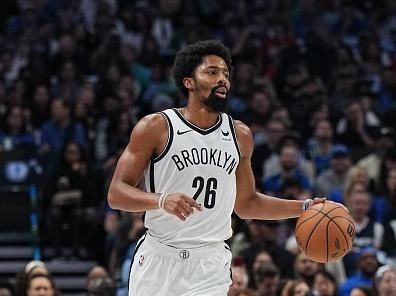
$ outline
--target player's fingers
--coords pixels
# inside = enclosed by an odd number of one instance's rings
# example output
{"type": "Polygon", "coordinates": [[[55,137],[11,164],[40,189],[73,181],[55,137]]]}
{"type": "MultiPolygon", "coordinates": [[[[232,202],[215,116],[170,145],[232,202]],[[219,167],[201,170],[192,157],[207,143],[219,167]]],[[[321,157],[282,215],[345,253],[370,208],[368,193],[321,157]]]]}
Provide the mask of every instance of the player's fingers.
{"type": "Polygon", "coordinates": [[[344,204],[335,202],[333,201],[327,201],[332,203],[335,204],[336,204],[342,207],[349,213],[349,210],[344,204]]]}
{"type": "Polygon", "coordinates": [[[201,205],[197,203],[194,199],[187,197],[185,197],[185,201],[192,207],[198,209],[200,212],[202,209],[201,205]]]}
{"type": "Polygon", "coordinates": [[[176,216],[181,220],[184,221],[186,220],[186,218],[181,212],[177,212],[177,211],[173,214],[176,216]]]}
{"type": "Polygon", "coordinates": [[[187,203],[185,203],[184,208],[184,210],[188,212],[188,214],[193,214],[193,208],[187,203]]]}
{"type": "Polygon", "coordinates": [[[326,198],[324,197],[316,197],[313,199],[313,203],[311,204],[316,204],[325,202],[326,200],[326,198]]]}
{"type": "Polygon", "coordinates": [[[186,207],[179,207],[175,210],[178,212],[180,212],[186,219],[190,214],[190,212],[189,211],[184,208],[186,207]]]}

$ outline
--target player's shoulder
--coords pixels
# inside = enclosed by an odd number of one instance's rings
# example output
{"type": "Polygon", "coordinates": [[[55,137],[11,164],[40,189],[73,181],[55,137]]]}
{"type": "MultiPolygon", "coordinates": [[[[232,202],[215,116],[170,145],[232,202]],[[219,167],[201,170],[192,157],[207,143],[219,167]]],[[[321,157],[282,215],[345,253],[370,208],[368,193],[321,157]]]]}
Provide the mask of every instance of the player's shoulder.
{"type": "Polygon", "coordinates": [[[252,132],[248,125],[243,122],[239,120],[233,120],[235,128],[236,133],[238,138],[241,137],[244,139],[246,138],[247,139],[252,138],[252,132]]]}
{"type": "Polygon", "coordinates": [[[240,150],[242,155],[249,155],[252,153],[253,147],[253,137],[252,132],[248,125],[239,120],[233,120],[237,139],[240,150]]]}
{"type": "Polygon", "coordinates": [[[166,120],[163,114],[159,113],[154,113],[146,115],[140,119],[136,125],[136,127],[141,129],[148,130],[156,130],[164,128],[166,128],[166,120]]]}
{"type": "Polygon", "coordinates": [[[133,132],[133,134],[138,135],[142,135],[145,139],[152,138],[157,138],[162,135],[162,134],[167,132],[167,123],[165,118],[162,114],[158,113],[151,113],[153,114],[146,115],[139,120],[135,126],[133,132]]]}

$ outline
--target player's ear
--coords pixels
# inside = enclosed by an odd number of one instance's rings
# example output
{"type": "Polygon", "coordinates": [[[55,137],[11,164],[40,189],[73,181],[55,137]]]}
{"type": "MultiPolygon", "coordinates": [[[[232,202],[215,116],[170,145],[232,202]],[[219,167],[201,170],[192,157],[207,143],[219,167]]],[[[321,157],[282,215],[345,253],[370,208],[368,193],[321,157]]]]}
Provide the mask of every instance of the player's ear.
{"type": "Polygon", "coordinates": [[[191,78],[187,77],[183,79],[183,83],[186,88],[190,90],[194,88],[194,80],[191,78]]]}

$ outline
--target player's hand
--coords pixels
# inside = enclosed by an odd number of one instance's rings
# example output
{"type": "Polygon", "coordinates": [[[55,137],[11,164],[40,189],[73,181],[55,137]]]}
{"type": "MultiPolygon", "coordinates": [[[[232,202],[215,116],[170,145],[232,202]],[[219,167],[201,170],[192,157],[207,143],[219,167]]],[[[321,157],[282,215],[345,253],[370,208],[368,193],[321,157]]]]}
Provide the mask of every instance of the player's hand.
{"type": "Polygon", "coordinates": [[[327,200],[326,199],[325,197],[315,197],[310,203],[308,207],[310,207],[316,204],[323,203],[327,200]]]}
{"type": "Polygon", "coordinates": [[[313,199],[310,203],[308,207],[308,208],[316,204],[326,202],[332,203],[343,208],[349,213],[349,210],[341,203],[336,202],[329,200],[328,201],[325,197],[321,197],[319,198],[317,197],[313,199]]]}
{"type": "Polygon", "coordinates": [[[338,206],[342,207],[343,208],[349,213],[349,210],[348,209],[344,204],[332,201],[329,200],[328,202],[335,204],[338,206]]]}
{"type": "Polygon", "coordinates": [[[164,206],[165,211],[178,217],[180,220],[185,221],[188,216],[192,214],[193,214],[193,208],[195,208],[200,211],[202,210],[201,206],[193,199],[187,195],[183,193],[177,192],[179,193],[172,193],[167,196],[164,206]]]}
{"type": "Polygon", "coordinates": [[[309,198],[304,201],[303,207],[303,211],[307,210],[308,209],[314,205],[316,204],[323,203],[327,200],[326,199],[325,197],[316,197],[313,199],[309,199],[309,198]]]}

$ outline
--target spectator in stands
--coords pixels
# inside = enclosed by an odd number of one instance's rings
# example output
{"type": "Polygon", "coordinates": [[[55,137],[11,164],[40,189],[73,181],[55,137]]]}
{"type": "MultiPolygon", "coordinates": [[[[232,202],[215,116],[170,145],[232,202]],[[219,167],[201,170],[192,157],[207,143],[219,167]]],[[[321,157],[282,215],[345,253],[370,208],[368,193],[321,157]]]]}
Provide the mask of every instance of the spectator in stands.
{"type": "Polygon", "coordinates": [[[256,296],[256,294],[253,290],[249,289],[243,289],[236,291],[234,295],[232,296],[256,296]]]}
{"type": "Polygon", "coordinates": [[[287,107],[281,104],[280,104],[274,108],[270,120],[277,120],[281,122],[282,122],[286,129],[287,130],[291,130],[293,127],[293,123],[291,117],[290,119],[290,114],[287,107]]]}
{"type": "Polygon", "coordinates": [[[108,154],[110,156],[116,155],[120,147],[124,147],[129,141],[129,137],[133,127],[133,119],[130,114],[126,111],[122,111],[118,114],[117,118],[113,118],[110,122],[107,133],[108,134],[107,143],[106,142],[108,154]]]}
{"type": "Polygon", "coordinates": [[[388,265],[384,265],[379,268],[375,274],[375,288],[378,296],[395,296],[396,294],[396,270],[395,266],[388,265]]]}
{"type": "Polygon", "coordinates": [[[45,191],[45,197],[47,201],[46,207],[50,214],[48,224],[51,230],[54,250],[54,257],[61,257],[61,252],[62,238],[69,237],[62,232],[65,227],[71,231],[72,235],[68,240],[73,248],[73,256],[80,257],[79,251],[82,237],[86,237],[87,233],[82,232],[81,224],[89,211],[95,212],[101,202],[101,194],[102,190],[98,184],[98,179],[95,171],[89,163],[85,153],[84,148],[75,142],[67,142],[62,150],[59,165],[57,169],[50,178],[45,191]]]}
{"type": "Polygon", "coordinates": [[[88,285],[88,291],[87,295],[90,296],[116,296],[116,285],[111,277],[100,277],[91,280],[88,285]]]}
{"type": "Polygon", "coordinates": [[[319,91],[321,83],[316,79],[312,75],[307,64],[303,61],[296,61],[291,65],[287,65],[287,70],[286,75],[281,87],[281,92],[280,96],[283,102],[289,111],[290,115],[295,126],[297,126],[299,130],[305,129],[309,123],[308,118],[309,107],[316,99],[315,93],[319,91]]]}
{"type": "Polygon", "coordinates": [[[25,114],[25,109],[19,106],[13,106],[8,109],[5,115],[4,120],[1,126],[0,131],[0,143],[2,143],[2,150],[22,149],[27,155],[26,157],[32,156],[36,151],[36,147],[34,137],[32,133],[28,129],[25,114]]]}
{"type": "Polygon", "coordinates": [[[263,180],[262,185],[262,190],[266,193],[277,194],[279,195],[281,187],[283,183],[286,178],[293,178],[297,180],[305,191],[310,192],[312,191],[312,186],[309,177],[304,173],[299,165],[299,151],[297,147],[293,145],[285,145],[280,148],[279,160],[280,172],[275,174],[271,175],[263,180]]]}
{"type": "Polygon", "coordinates": [[[286,130],[284,125],[280,120],[271,119],[266,125],[265,127],[266,141],[263,143],[255,147],[252,157],[252,166],[256,181],[257,184],[260,184],[264,173],[270,174],[264,171],[265,161],[269,157],[277,155],[277,149],[280,140],[284,134],[286,130]]]}
{"type": "Polygon", "coordinates": [[[334,296],[338,295],[337,290],[337,284],[335,279],[333,275],[329,272],[325,270],[318,270],[314,277],[313,288],[313,294],[316,296],[334,296]]]}
{"type": "Polygon", "coordinates": [[[245,266],[232,266],[231,269],[232,280],[232,284],[229,289],[227,296],[233,296],[238,295],[238,292],[244,289],[248,288],[249,281],[249,277],[246,269],[245,266]]]}
{"type": "Polygon", "coordinates": [[[249,125],[252,129],[253,137],[255,146],[262,144],[267,142],[266,132],[266,128],[267,123],[270,118],[272,110],[274,106],[274,100],[268,92],[262,89],[256,89],[253,93],[249,103],[248,115],[246,119],[249,125]]]}
{"type": "Polygon", "coordinates": [[[355,273],[348,276],[346,281],[340,286],[339,292],[340,296],[349,296],[352,289],[360,285],[366,285],[371,286],[373,283],[374,276],[379,266],[379,262],[377,258],[377,249],[370,247],[362,249],[358,254],[356,261],[357,269],[355,273]]]}
{"type": "Polygon", "coordinates": [[[256,271],[254,275],[257,291],[257,296],[276,296],[278,292],[280,285],[280,273],[278,268],[272,262],[267,264],[263,265],[256,271]]]}
{"type": "MultiPolygon", "coordinates": [[[[382,189],[384,189],[387,187],[387,183],[388,177],[390,170],[396,169],[396,148],[391,148],[386,152],[383,160],[381,165],[380,180],[379,182],[382,189]]],[[[380,193],[384,194],[384,193],[380,191],[380,193]]]]}
{"type": "Polygon", "coordinates": [[[35,87],[32,100],[29,106],[29,115],[30,123],[35,130],[41,129],[42,124],[46,121],[50,119],[50,98],[49,93],[48,86],[44,84],[40,84],[35,87]]]}
{"type": "Polygon", "coordinates": [[[32,276],[27,279],[26,288],[26,296],[56,296],[60,295],[53,279],[49,274],[41,274],[39,273],[32,276]]]}
{"type": "MultiPolygon", "coordinates": [[[[315,168],[315,176],[319,176],[319,175],[330,167],[333,145],[333,129],[331,123],[328,119],[322,119],[317,121],[314,127],[313,137],[308,141],[308,149],[309,159],[311,159],[315,168]]],[[[327,194],[323,196],[328,196],[327,194]]]]}
{"type": "Polygon", "coordinates": [[[356,270],[354,267],[354,262],[356,262],[359,251],[368,247],[380,248],[384,231],[384,228],[382,224],[369,217],[369,210],[372,203],[372,197],[370,193],[363,189],[350,190],[352,191],[345,198],[345,204],[349,210],[355,224],[356,230],[356,235],[353,243],[354,249],[351,251],[343,258],[347,276],[355,274],[356,270]]]}
{"type": "MultiPolygon", "coordinates": [[[[311,106],[312,111],[311,112],[309,124],[310,129],[310,133],[303,136],[307,137],[306,138],[307,144],[309,144],[309,138],[314,136],[316,127],[321,121],[330,121],[330,113],[329,106],[327,101],[324,101],[320,102],[316,105],[311,106]]],[[[332,139],[334,133],[333,128],[331,123],[332,139]]]]}
{"type": "Polygon", "coordinates": [[[108,138],[111,137],[110,131],[115,131],[111,128],[113,128],[119,117],[119,113],[121,112],[121,104],[120,100],[117,96],[113,95],[109,95],[103,99],[102,108],[102,112],[101,117],[97,118],[94,143],[95,159],[100,163],[101,163],[111,156],[108,146],[108,138]]]}
{"type": "Polygon", "coordinates": [[[369,179],[367,171],[363,168],[357,166],[353,166],[348,172],[346,177],[345,184],[345,190],[351,186],[352,184],[359,183],[364,186],[365,189],[371,193],[374,193],[372,184],[369,179]]]}
{"type": "Polygon", "coordinates": [[[0,296],[14,296],[15,294],[15,290],[13,284],[7,281],[1,282],[0,283],[0,296]]]}
{"type": "Polygon", "coordinates": [[[97,279],[98,278],[104,278],[109,277],[109,273],[106,268],[100,265],[94,265],[88,270],[86,280],[86,289],[88,292],[89,283],[93,280],[97,279]]]}
{"type": "Polygon", "coordinates": [[[374,288],[370,286],[365,285],[361,285],[352,289],[349,295],[350,296],[376,296],[376,294],[374,288]]]}
{"type": "Polygon", "coordinates": [[[291,253],[285,250],[284,246],[277,243],[277,229],[279,225],[278,221],[266,220],[252,220],[248,226],[249,236],[252,238],[250,247],[242,251],[241,254],[246,263],[250,278],[254,280],[254,275],[252,274],[253,264],[257,254],[263,251],[268,252],[273,260],[274,264],[279,267],[282,277],[290,277],[293,275],[293,271],[288,267],[292,266],[294,257],[291,253]]]}
{"type": "Polygon", "coordinates": [[[388,210],[388,215],[386,218],[384,225],[384,232],[382,244],[381,243],[382,248],[386,253],[389,258],[396,260],[396,199],[396,169],[390,169],[387,176],[385,194],[385,198],[386,204],[385,206],[388,210]]]}
{"type": "Polygon", "coordinates": [[[312,288],[314,283],[315,275],[322,267],[321,264],[310,259],[304,254],[300,251],[295,258],[294,264],[294,268],[295,278],[298,279],[302,280],[307,283],[310,288],[312,288]]]}
{"type": "Polygon", "coordinates": [[[26,291],[27,283],[28,279],[34,275],[39,274],[49,274],[49,271],[47,267],[44,262],[37,260],[32,260],[26,264],[23,270],[16,275],[15,282],[15,295],[26,295],[26,291]]]}
{"type": "Polygon", "coordinates": [[[288,280],[283,287],[280,293],[280,296],[308,296],[311,291],[310,287],[307,284],[307,283],[302,280],[288,280]]]}
{"type": "Polygon", "coordinates": [[[44,123],[41,129],[41,141],[39,150],[44,166],[46,173],[53,173],[57,163],[56,160],[62,147],[67,143],[73,141],[84,147],[86,143],[86,136],[84,128],[81,124],[74,122],[71,116],[71,104],[59,98],[55,98],[51,103],[51,119],[44,123]]]}
{"type": "Polygon", "coordinates": [[[285,146],[291,146],[297,148],[297,166],[301,173],[309,178],[310,183],[313,183],[314,179],[314,169],[311,161],[306,159],[302,149],[301,135],[297,132],[293,131],[286,131],[280,139],[275,153],[272,153],[268,159],[266,159],[263,165],[264,173],[264,179],[272,176],[276,175],[282,171],[282,164],[280,158],[280,153],[285,146]]]}
{"type": "Polygon", "coordinates": [[[259,269],[261,265],[264,265],[268,263],[273,263],[273,260],[271,256],[267,251],[263,250],[259,252],[254,259],[252,269],[253,269],[253,273],[259,269]]]}
{"type": "Polygon", "coordinates": [[[57,79],[54,79],[51,91],[52,97],[62,97],[65,101],[73,103],[77,100],[80,87],[81,80],[78,76],[78,70],[79,72],[78,65],[74,61],[70,60],[65,60],[61,66],[56,76],[57,79]]]}
{"type": "Polygon", "coordinates": [[[349,149],[344,145],[338,144],[332,147],[331,153],[330,168],[326,170],[320,175],[318,177],[316,183],[315,194],[319,196],[325,196],[331,200],[339,202],[343,202],[343,193],[346,180],[348,172],[352,164],[351,162],[349,149]]]}
{"type": "Polygon", "coordinates": [[[351,154],[353,158],[353,161],[359,160],[362,157],[367,155],[370,151],[371,147],[373,147],[373,140],[369,134],[369,128],[374,126],[378,126],[378,124],[369,122],[365,116],[362,106],[360,102],[355,100],[348,101],[348,103],[344,111],[344,118],[340,119],[337,125],[337,135],[340,142],[348,146],[351,150],[351,154]]]}
{"type": "Polygon", "coordinates": [[[394,143],[396,135],[393,129],[389,127],[378,127],[372,131],[372,135],[374,142],[373,146],[375,150],[367,156],[359,160],[356,165],[359,167],[363,168],[367,171],[369,179],[373,182],[375,186],[376,192],[379,192],[381,187],[384,184],[380,184],[380,180],[381,166],[386,153],[390,149],[394,147],[394,143]]]}
{"type": "Polygon", "coordinates": [[[0,178],[0,182],[4,184],[24,184],[37,181],[41,173],[41,168],[38,163],[36,157],[37,148],[33,134],[28,129],[25,114],[25,110],[19,106],[12,106],[7,111],[5,115],[4,120],[0,128],[0,161],[1,167],[0,178]]]}
{"type": "Polygon", "coordinates": [[[158,63],[152,66],[152,79],[145,90],[142,96],[142,100],[145,105],[144,107],[148,110],[152,109],[153,102],[155,97],[162,94],[166,94],[170,91],[171,87],[167,75],[167,68],[165,64],[158,63]]]}

